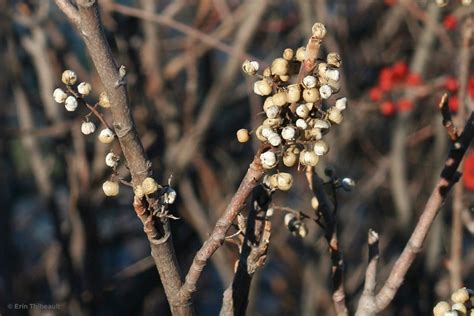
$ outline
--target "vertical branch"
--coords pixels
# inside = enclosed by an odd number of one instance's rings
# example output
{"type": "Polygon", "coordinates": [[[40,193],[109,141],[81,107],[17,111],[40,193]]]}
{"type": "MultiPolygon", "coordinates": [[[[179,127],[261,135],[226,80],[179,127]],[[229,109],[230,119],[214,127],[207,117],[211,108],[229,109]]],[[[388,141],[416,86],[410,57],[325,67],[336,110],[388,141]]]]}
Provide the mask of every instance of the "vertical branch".
{"type": "MultiPolygon", "coordinates": [[[[132,116],[126,88],[125,74],[119,74],[119,68],[116,63],[106,39],[100,19],[98,4],[96,0],[77,0],[78,9],[74,12],[68,0],[55,0],[58,5],[77,26],[81,34],[110,101],[113,120],[113,126],[132,177],[132,183],[134,187],[141,183],[151,172],[151,163],[147,160],[143,146],[139,138],[132,116]]],[[[179,299],[178,292],[182,283],[170,233],[169,221],[165,218],[158,219],[151,214],[141,200],[135,199],[134,204],[137,214],[141,220],[150,243],[151,251],[173,314],[184,315],[192,314],[192,303],[190,297],[184,301],[179,299]]],[[[149,199],[149,205],[156,203],[154,199],[149,199]]]]}
{"type": "Polygon", "coordinates": [[[248,303],[248,300],[252,278],[257,268],[264,265],[268,248],[271,231],[271,222],[267,220],[265,215],[271,200],[271,192],[262,185],[256,187],[253,191],[250,211],[246,223],[246,228],[244,238],[241,245],[240,256],[232,284],[225,290],[223,298],[223,304],[220,315],[245,315],[248,303]]]}
{"type": "Polygon", "coordinates": [[[337,231],[337,222],[335,210],[333,205],[324,191],[323,182],[316,172],[312,172],[312,187],[313,193],[319,202],[319,206],[318,210],[324,219],[325,229],[325,237],[328,243],[331,260],[332,280],[332,297],[337,316],[347,315],[348,313],[345,301],[344,280],[344,265],[342,252],[339,246],[337,231]]]}
{"type": "MultiPolygon", "coordinates": [[[[461,260],[462,252],[462,234],[463,230],[462,217],[462,212],[465,206],[463,202],[464,190],[462,185],[456,185],[453,190],[452,213],[451,245],[450,250],[451,251],[449,264],[450,282],[451,290],[454,291],[462,286],[462,264],[461,260]]],[[[465,119],[467,111],[466,101],[467,87],[467,83],[469,74],[470,54],[470,49],[474,26],[473,17],[467,19],[461,28],[461,38],[462,42],[459,59],[460,61],[459,65],[458,78],[459,86],[458,99],[460,103],[458,112],[455,118],[456,124],[460,125],[465,119]]]]}
{"type": "Polygon", "coordinates": [[[364,289],[363,293],[359,301],[358,307],[355,316],[370,316],[375,315],[376,311],[377,311],[375,297],[375,293],[377,273],[377,266],[379,258],[379,250],[378,246],[379,242],[379,237],[377,233],[373,230],[369,228],[368,238],[369,256],[368,265],[366,271],[364,289]]]}
{"type": "MultiPolygon", "coordinates": [[[[390,174],[390,183],[392,192],[399,221],[400,227],[407,227],[411,219],[411,210],[412,206],[409,189],[407,176],[406,153],[406,140],[408,132],[407,127],[410,126],[411,118],[411,112],[398,114],[395,128],[392,137],[392,146],[390,155],[391,159],[390,174]]],[[[428,8],[428,17],[422,34],[419,41],[412,61],[410,67],[410,72],[420,75],[422,75],[426,67],[429,55],[431,54],[435,33],[435,28],[440,9],[432,2],[428,8]]],[[[413,98],[413,92],[407,91],[404,98],[413,98]]]]}

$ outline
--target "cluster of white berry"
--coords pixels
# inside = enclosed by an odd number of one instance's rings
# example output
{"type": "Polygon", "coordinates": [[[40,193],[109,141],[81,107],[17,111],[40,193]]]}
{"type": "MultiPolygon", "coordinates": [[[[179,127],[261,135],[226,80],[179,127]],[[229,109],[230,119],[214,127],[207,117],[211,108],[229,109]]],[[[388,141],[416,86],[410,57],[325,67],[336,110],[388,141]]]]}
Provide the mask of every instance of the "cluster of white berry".
{"type": "Polygon", "coordinates": [[[474,291],[465,287],[452,292],[451,299],[453,303],[452,305],[445,301],[439,301],[433,309],[433,316],[449,316],[474,315],[474,310],[473,306],[474,302],[474,291]]]}
{"type": "MultiPolygon", "coordinates": [[[[328,152],[329,146],[322,138],[330,129],[333,124],[339,124],[343,121],[342,111],[346,109],[347,103],[347,98],[340,98],[333,101],[331,97],[340,90],[340,77],[341,57],[336,53],[329,53],[324,61],[317,62],[307,75],[300,79],[299,71],[307,56],[306,47],[300,47],[295,52],[290,48],[285,49],[281,58],[276,58],[269,67],[265,68],[260,76],[258,72],[259,66],[258,62],[246,60],[241,67],[247,75],[258,76],[260,80],[254,82],[254,93],[266,97],[263,103],[263,110],[266,116],[265,120],[252,133],[262,142],[269,145],[269,149],[262,153],[260,157],[263,167],[268,170],[273,170],[281,163],[287,167],[299,166],[310,167],[316,166],[320,158],[328,152]],[[323,106],[323,101],[335,102],[333,106],[323,106]]],[[[265,182],[272,188],[285,191],[290,189],[293,181],[290,173],[278,172],[265,178],[265,182]]],[[[317,22],[313,27],[313,37],[320,41],[325,37],[326,30],[323,24],[317,22]]],[[[248,142],[250,133],[245,129],[239,129],[237,133],[238,142],[248,142]]]]}
{"type": "MultiPolygon", "coordinates": [[[[55,89],[53,93],[53,97],[56,102],[61,104],[64,103],[66,110],[72,112],[76,110],[80,104],[86,106],[91,112],[85,116],[85,120],[81,124],[81,132],[86,135],[93,134],[96,129],[96,125],[88,119],[91,114],[95,114],[106,126],[107,124],[96,109],[98,105],[103,108],[110,108],[110,103],[107,94],[104,92],[100,93],[98,102],[93,106],[89,105],[84,98],[89,95],[92,89],[91,85],[86,82],[82,82],[76,85],[77,80],[77,76],[75,72],[71,70],[65,70],[62,74],[61,80],[65,85],[66,91],[60,88],[55,89]]],[[[164,204],[173,204],[176,198],[176,191],[169,186],[163,187],[158,184],[153,178],[147,176],[142,183],[134,188],[134,194],[140,198],[151,195],[161,189],[160,201],[164,204]]],[[[105,181],[102,186],[103,191],[106,196],[118,196],[120,187],[120,178],[117,173],[120,157],[113,152],[109,152],[105,158],[105,164],[114,170],[110,180],[105,181]]],[[[115,138],[115,134],[109,127],[105,126],[100,132],[97,139],[104,144],[111,144],[115,138]]]]}

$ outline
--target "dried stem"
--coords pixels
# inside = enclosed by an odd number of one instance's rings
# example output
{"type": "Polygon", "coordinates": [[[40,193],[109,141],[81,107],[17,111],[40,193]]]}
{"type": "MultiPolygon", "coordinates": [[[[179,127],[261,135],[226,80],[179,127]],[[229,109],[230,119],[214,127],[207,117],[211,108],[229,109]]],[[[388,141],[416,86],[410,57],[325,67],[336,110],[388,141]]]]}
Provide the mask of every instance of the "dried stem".
{"type": "Polygon", "coordinates": [[[337,316],[348,314],[347,308],[345,302],[344,279],[343,277],[344,271],[344,265],[342,251],[340,250],[337,233],[337,222],[335,210],[333,205],[329,198],[324,191],[323,182],[316,172],[313,172],[312,181],[312,187],[313,193],[319,202],[319,206],[318,210],[324,220],[325,230],[324,234],[328,244],[331,258],[332,282],[332,297],[337,316]]]}
{"type": "Polygon", "coordinates": [[[460,176],[457,169],[460,164],[465,153],[471,142],[474,135],[474,113],[471,113],[463,132],[454,146],[452,146],[444,167],[441,173],[441,177],[434,189],[423,211],[413,232],[402,253],[395,263],[386,282],[376,296],[376,312],[379,312],[388,306],[393,299],[396,293],[403,282],[405,276],[415,257],[421,250],[423,243],[434,220],[440,208],[452,186],[457,182],[460,176]]]}

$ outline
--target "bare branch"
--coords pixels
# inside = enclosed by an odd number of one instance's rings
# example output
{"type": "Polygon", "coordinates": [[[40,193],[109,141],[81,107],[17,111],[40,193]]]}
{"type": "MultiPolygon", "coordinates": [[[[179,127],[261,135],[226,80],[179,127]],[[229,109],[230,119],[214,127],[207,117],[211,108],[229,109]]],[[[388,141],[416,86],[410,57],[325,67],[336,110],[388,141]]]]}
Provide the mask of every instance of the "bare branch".
{"type": "Polygon", "coordinates": [[[379,237],[377,233],[373,230],[369,229],[368,237],[369,257],[369,262],[367,267],[365,281],[364,290],[359,302],[357,310],[356,315],[366,316],[370,316],[375,315],[376,311],[375,294],[376,281],[377,273],[377,266],[379,258],[379,250],[378,246],[379,242],[379,237]]]}
{"type": "Polygon", "coordinates": [[[73,6],[69,0],[55,0],[56,4],[59,8],[68,18],[73,23],[77,26],[79,26],[80,20],[79,13],[76,7],[73,6]]]}
{"type": "Polygon", "coordinates": [[[471,142],[474,135],[474,113],[471,114],[463,132],[456,143],[451,149],[447,160],[441,173],[441,177],[433,191],[423,211],[413,232],[402,253],[395,263],[387,280],[377,295],[376,299],[377,313],[385,308],[393,299],[396,293],[403,282],[405,276],[415,257],[421,250],[424,241],[435,218],[447,194],[450,190],[453,184],[457,182],[460,176],[457,169],[465,153],[471,142]]]}

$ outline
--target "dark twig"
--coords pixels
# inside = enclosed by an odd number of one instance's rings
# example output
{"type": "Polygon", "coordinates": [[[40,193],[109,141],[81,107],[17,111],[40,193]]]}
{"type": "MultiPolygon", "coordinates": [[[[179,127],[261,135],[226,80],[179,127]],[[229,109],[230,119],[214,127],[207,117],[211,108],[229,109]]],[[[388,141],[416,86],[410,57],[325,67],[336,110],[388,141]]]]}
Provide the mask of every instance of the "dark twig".
{"type": "Polygon", "coordinates": [[[442,97],[439,106],[442,115],[442,119],[443,125],[446,129],[449,137],[452,142],[456,142],[459,136],[455,125],[452,119],[451,113],[448,104],[448,95],[446,92],[442,97]]]}
{"type": "Polygon", "coordinates": [[[240,257],[238,263],[236,272],[232,283],[224,293],[223,304],[220,315],[245,315],[246,311],[252,278],[257,268],[264,265],[268,248],[271,231],[271,222],[266,219],[265,214],[271,201],[271,194],[270,190],[262,185],[256,187],[253,191],[251,206],[246,225],[245,235],[241,246],[240,257]]]}
{"type": "Polygon", "coordinates": [[[345,295],[343,278],[344,266],[342,252],[339,247],[337,232],[337,225],[336,214],[334,211],[334,206],[324,191],[323,182],[316,172],[313,172],[312,177],[312,187],[313,193],[319,202],[319,206],[318,211],[320,212],[326,228],[324,234],[328,244],[331,258],[332,281],[333,289],[332,296],[333,302],[337,315],[346,315],[348,314],[345,302],[345,295]]]}

